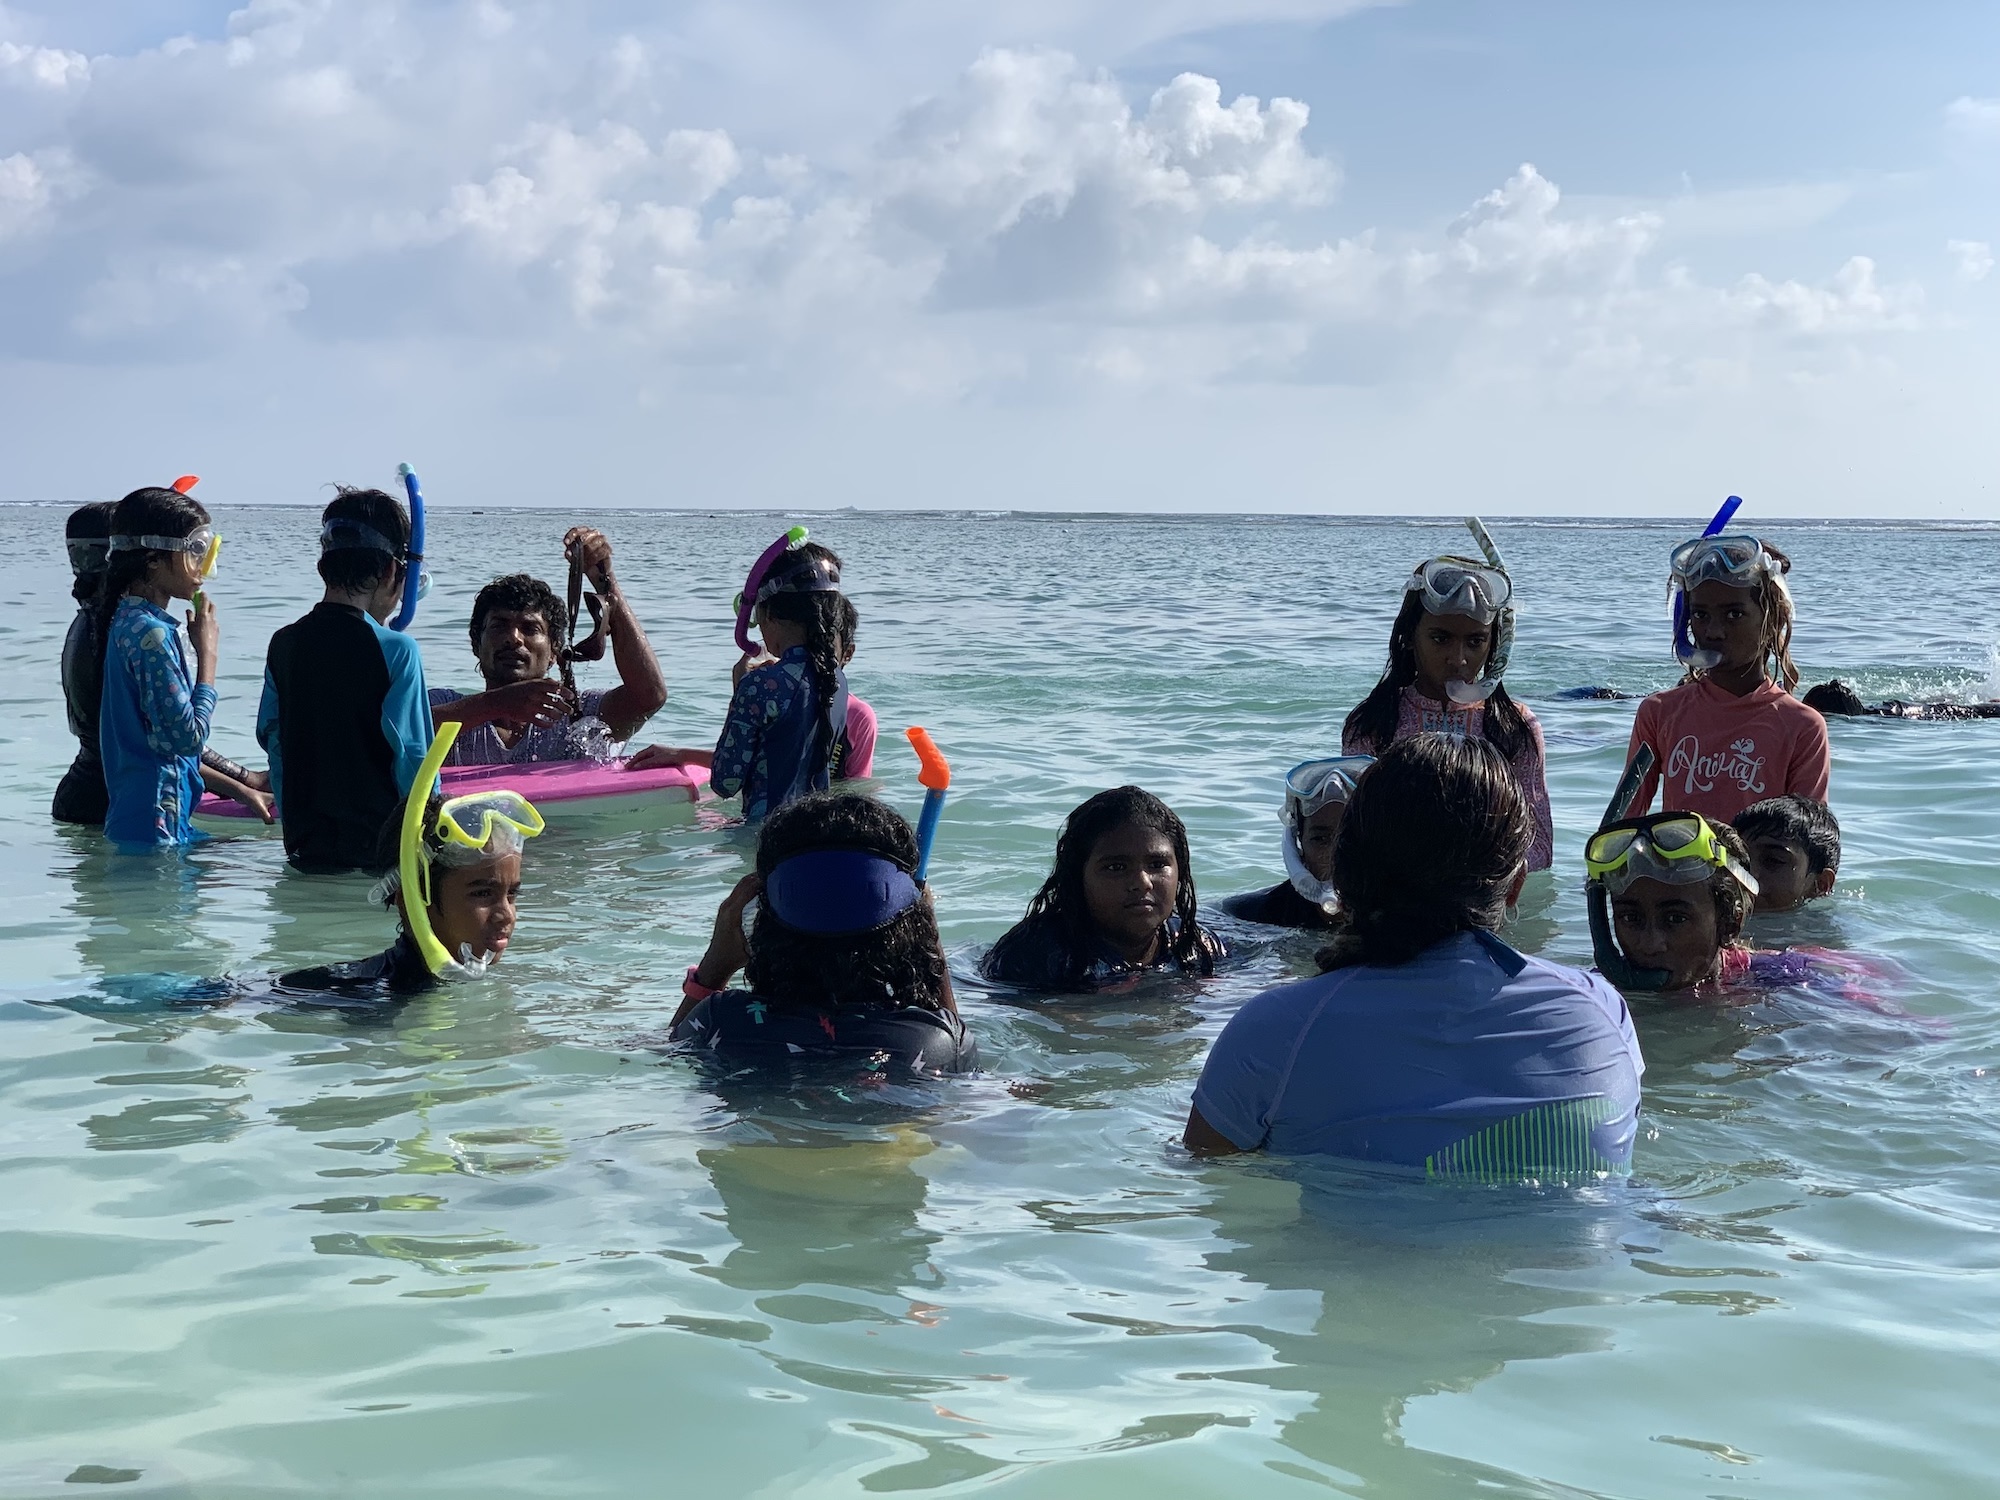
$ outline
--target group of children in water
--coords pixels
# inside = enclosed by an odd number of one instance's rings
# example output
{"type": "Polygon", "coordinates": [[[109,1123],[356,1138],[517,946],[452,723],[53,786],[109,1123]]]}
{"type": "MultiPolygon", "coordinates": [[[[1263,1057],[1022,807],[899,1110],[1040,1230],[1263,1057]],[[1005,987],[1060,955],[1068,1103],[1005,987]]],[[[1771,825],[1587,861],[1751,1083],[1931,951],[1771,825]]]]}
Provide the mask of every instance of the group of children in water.
{"type": "MultiPolygon", "coordinates": [[[[1704,535],[1673,551],[1669,578],[1683,682],[1639,704],[1626,782],[1585,852],[1597,974],[1516,954],[1496,935],[1529,873],[1553,865],[1554,845],[1541,726],[1502,682],[1516,629],[1512,579],[1489,535],[1472,522],[1482,556],[1429,558],[1407,580],[1382,679],[1344,721],[1340,756],[1300,764],[1284,783],[1284,882],[1220,903],[1235,920],[1325,932],[1318,977],[1255,997],[1230,1022],[1205,1068],[1185,1137],[1195,1151],[1325,1152],[1487,1177],[1622,1169],[1630,1158],[1642,1061],[1621,990],[1708,994],[1747,981],[1796,982],[1803,960],[1786,956],[1761,976],[1741,937],[1751,910],[1787,910],[1829,892],[1840,864],[1825,720],[1795,696],[1789,559],[1752,535],[1704,535]]],[[[258,774],[207,753],[220,630],[202,583],[218,544],[188,481],[76,512],[67,528],[80,612],[63,651],[64,686],[80,751],[55,800],[58,819],[102,824],[120,848],[183,844],[204,786],[282,821],[288,859],[303,872],[367,869],[400,917],[398,942],[376,958],[281,976],[290,992],[402,996],[497,960],[511,940],[523,845],[543,824],[518,791],[439,792],[439,765],[571,760],[631,736],[666,699],[657,659],[615,580],[609,541],[588,527],[568,532],[569,602],[526,573],[496,580],[479,595],[468,624],[482,691],[429,690],[406,625],[423,587],[409,513],[384,491],[342,489],[320,519],[321,604],[272,637],[256,728],[271,770],[258,774]],[[621,682],[602,694],[575,691],[572,664],[602,654],[607,636],[621,682]],[[593,636],[574,637],[585,579],[593,636]],[[184,642],[169,602],[192,600],[184,642]]],[[[707,952],[685,975],[673,1041],[734,1063],[830,1061],[880,1076],[963,1072],[978,1065],[940,941],[917,834],[890,807],[832,786],[870,773],[876,720],[845,681],[858,624],[835,553],[793,531],[757,561],[740,602],[734,695],[714,751],[650,746],[628,765],[708,765],[711,787],[760,825],[755,866],[721,904],[707,952]]],[[[1017,992],[1101,990],[1153,969],[1212,974],[1230,942],[1200,919],[1186,828],[1160,799],[1129,785],[1091,796],[1065,820],[1049,877],[979,965],[984,978],[1017,992]]]]}

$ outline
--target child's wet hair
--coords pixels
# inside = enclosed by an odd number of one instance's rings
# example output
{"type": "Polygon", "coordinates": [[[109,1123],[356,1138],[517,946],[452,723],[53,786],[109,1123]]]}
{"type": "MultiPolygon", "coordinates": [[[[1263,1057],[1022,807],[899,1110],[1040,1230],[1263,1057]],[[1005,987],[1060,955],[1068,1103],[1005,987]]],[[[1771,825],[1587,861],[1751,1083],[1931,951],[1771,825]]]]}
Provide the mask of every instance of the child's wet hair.
{"type": "MultiPolygon", "coordinates": [[[[804,647],[815,699],[813,759],[831,752],[830,733],[826,720],[837,685],[836,675],[843,665],[843,644],[852,638],[847,632],[858,618],[839,589],[773,593],[756,606],[759,616],[800,626],[805,633],[804,647]]],[[[842,565],[839,556],[820,544],[809,541],[787,557],[808,557],[828,564],[837,583],[842,565]]],[[[784,560],[773,572],[780,573],[784,560]]]]}
{"type": "MultiPolygon", "coordinates": [[[[1727,948],[1738,940],[1754,907],[1755,897],[1736,876],[1726,869],[1716,868],[1706,884],[1716,908],[1718,947],[1727,948]]],[[[1711,822],[1710,826],[1718,842],[1739,870],[1751,870],[1750,856],[1744,838],[1728,823],[1711,822]]]]}
{"type": "Polygon", "coordinates": [[[1839,824],[1826,803],[1798,794],[1787,794],[1753,803],[1733,820],[1733,830],[1745,843],[1760,838],[1774,838],[1800,846],[1806,854],[1809,871],[1814,875],[1840,868],[1841,842],[1839,824]]]}
{"type": "Polygon", "coordinates": [[[1172,847],[1178,871],[1177,928],[1169,934],[1165,956],[1183,965],[1197,966],[1204,973],[1212,972],[1213,962],[1197,921],[1197,893],[1185,823],[1161,799],[1137,786],[1127,785],[1098,793],[1070,812],[1059,835],[1051,873],[1029,903],[1024,920],[1051,919],[1056,923],[1079,970],[1087,968],[1096,940],[1084,888],[1084,873],[1094,848],[1105,836],[1122,827],[1134,826],[1166,836],[1172,847]]]}
{"type": "Polygon", "coordinates": [[[837,601],[834,607],[835,620],[834,626],[839,643],[839,653],[843,662],[854,655],[856,648],[859,622],[858,611],[850,599],[843,593],[836,593],[833,597],[837,601]]]}
{"type": "Polygon", "coordinates": [[[1865,716],[1869,710],[1863,699],[1845,682],[1837,679],[1810,687],[1803,696],[1804,704],[1825,716],[1865,716]]]}
{"type": "Polygon", "coordinates": [[[526,573],[517,573],[496,578],[483,587],[475,598],[468,625],[471,644],[477,651],[488,614],[497,609],[517,613],[540,613],[550,641],[559,647],[567,644],[569,621],[566,605],[545,581],[526,573]]]}
{"type": "Polygon", "coordinates": [[[73,574],[72,597],[79,603],[88,603],[97,596],[101,577],[110,563],[107,546],[115,502],[96,502],[79,507],[71,512],[65,522],[65,539],[68,545],[73,574]],[[89,561],[83,566],[78,565],[86,556],[89,561]]]}
{"type": "Polygon", "coordinates": [[[371,546],[343,546],[321,553],[316,569],[326,585],[351,593],[368,593],[386,582],[408,547],[411,537],[411,522],[400,500],[381,490],[337,485],[335,498],[321,511],[322,528],[331,523],[348,522],[369,528],[396,547],[395,555],[371,546]]]}
{"type": "Polygon", "coordinates": [[[1344,813],[1334,855],[1333,882],[1340,904],[1337,936],[1317,956],[1322,971],[1360,964],[1400,964],[1462,931],[1498,927],[1514,882],[1524,870],[1534,827],[1526,799],[1500,748],[1485,741],[1441,733],[1421,733],[1393,744],[1361,776],[1344,813]]]}
{"type": "MultiPolygon", "coordinates": [[[[761,901],[750,937],[745,976],[752,991],[773,999],[828,1009],[902,1007],[942,1011],[947,990],[947,966],[931,902],[921,899],[878,928],[862,933],[818,934],[790,929],[761,901]]],[[[918,850],[914,830],[895,810],[868,797],[839,793],[819,793],[795,800],[774,811],[760,828],[756,860],[757,874],[767,877],[786,858],[814,850],[850,850],[881,856],[909,872],[916,868],[918,850]]]]}

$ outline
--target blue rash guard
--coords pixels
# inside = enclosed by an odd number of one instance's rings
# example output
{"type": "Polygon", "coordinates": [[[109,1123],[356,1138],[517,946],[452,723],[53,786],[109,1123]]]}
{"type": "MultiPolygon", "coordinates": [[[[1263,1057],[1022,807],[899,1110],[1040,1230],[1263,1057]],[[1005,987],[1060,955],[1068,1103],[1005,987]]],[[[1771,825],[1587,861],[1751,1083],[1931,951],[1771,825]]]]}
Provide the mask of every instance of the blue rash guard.
{"type": "Polygon", "coordinates": [[[179,625],[166,610],[130,594],[120,600],[108,633],[97,731],[109,801],[105,822],[105,836],[124,849],[181,845],[201,838],[189,820],[202,788],[199,757],[207,739],[218,695],[211,685],[197,685],[179,625]]]}
{"type": "Polygon", "coordinates": [[[325,601],[271,637],[256,736],[269,755],[271,777],[289,861],[300,870],[317,873],[356,869],[378,872],[377,843],[384,824],[402,805],[431,741],[432,727],[418,647],[409,636],[390,631],[355,606],[325,601]]]}
{"type": "Polygon", "coordinates": [[[1200,1116],[1236,1147],[1290,1155],[1325,1155],[1422,1167],[1430,1175],[1491,1182],[1626,1171],[1631,1160],[1643,1062],[1623,997],[1599,976],[1520,955],[1490,933],[1461,932],[1401,966],[1350,966],[1255,996],[1230,1019],[1205,1064],[1193,1099],[1200,1116]]]}
{"type": "Polygon", "coordinates": [[[829,788],[837,746],[845,729],[849,697],[844,673],[836,668],[834,692],[824,712],[819,711],[806,649],[795,645],[778,660],[747,672],[737,685],[712,761],[710,787],[720,798],[742,793],[744,817],[755,822],[789,801],[829,788]]]}

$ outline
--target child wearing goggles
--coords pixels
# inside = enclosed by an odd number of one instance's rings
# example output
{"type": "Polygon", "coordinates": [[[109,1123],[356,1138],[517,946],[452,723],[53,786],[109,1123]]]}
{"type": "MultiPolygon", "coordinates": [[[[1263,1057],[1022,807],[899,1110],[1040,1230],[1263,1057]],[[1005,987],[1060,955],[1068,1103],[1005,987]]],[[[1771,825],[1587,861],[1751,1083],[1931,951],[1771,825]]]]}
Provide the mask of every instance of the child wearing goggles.
{"type": "Polygon", "coordinates": [[[1282,851],[1289,878],[1268,890],[1230,897],[1221,904],[1224,912],[1241,920],[1280,927],[1323,930],[1333,927],[1337,901],[1331,881],[1335,846],[1346,805],[1362,772],[1374,762],[1368,756],[1349,756],[1305,762],[1287,773],[1281,820],[1284,829],[1282,851]]]}
{"type": "Polygon", "coordinates": [[[1387,665],[1377,685],[1347,717],[1342,734],[1342,754],[1380,756],[1393,744],[1423,732],[1444,732],[1485,739],[1502,752],[1528,800],[1534,830],[1527,861],[1530,871],[1550,868],[1553,860],[1553,825],[1545,769],[1546,752],[1541,729],[1533,713],[1513,700],[1501,680],[1510,656],[1514,630],[1513,584],[1482,524],[1467,521],[1490,559],[1486,565],[1455,557],[1439,557],[1421,564],[1406,583],[1404,600],[1392,626],[1387,665]]]}
{"type": "Polygon", "coordinates": [[[1894,971],[1880,963],[1811,946],[1755,951],[1743,940],[1744,924],[1763,896],[1750,848],[1736,829],[1688,812],[1622,820],[1598,832],[1585,845],[1593,939],[1601,970],[1627,992],[1656,991],[1700,1003],[1751,1003],[1777,990],[1803,991],[1813,999],[1858,1007],[1885,1015],[1903,1016],[1902,1008],[1881,994],[1883,983],[1896,981],[1894,971]]]}
{"type": "Polygon", "coordinates": [[[206,509],[179,489],[147,487],[123,497],[112,514],[97,607],[97,634],[102,654],[98,735],[108,801],[104,822],[106,836],[124,850],[183,845],[199,838],[190,817],[204,785],[201,762],[216,705],[219,626],[214,604],[201,593],[205,565],[212,560],[214,535],[206,509]],[[166,606],[175,599],[192,601],[185,638],[166,606]]]}
{"type": "Polygon", "coordinates": [[[1825,802],[1830,778],[1830,754],[1824,718],[1791,694],[1800,677],[1789,653],[1794,610],[1786,578],[1791,565],[1783,553],[1754,537],[1726,534],[1695,539],[1676,548],[1670,558],[1670,589],[1675,625],[1675,651],[1687,670],[1681,685],[1645,698],[1637,711],[1628,757],[1650,746],[1659,768],[1644,777],[1627,813],[1646,812],[1659,789],[1663,810],[1698,812],[1713,822],[1729,822],[1753,802],[1793,792],[1825,802]]]}
{"type": "Polygon", "coordinates": [[[853,616],[842,608],[840,557],[796,529],[759,560],[738,600],[739,642],[754,622],[762,638],[762,655],[746,648],[732,672],[734,688],[724,727],[713,751],[663,746],[647,747],[632,758],[633,767],[702,764],[710,766],[710,790],[723,799],[741,794],[744,819],[755,823],[788,802],[829,787],[836,776],[865,774],[849,762],[851,702],[843,664],[851,657],[853,616]]]}
{"type": "Polygon", "coordinates": [[[510,944],[517,918],[524,840],[539,835],[545,825],[538,811],[516,791],[495,788],[449,799],[425,790],[436,785],[434,764],[406,805],[384,825],[376,857],[393,871],[376,884],[374,895],[400,918],[397,939],[386,951],[363,960],[299,970],[279,976],[279,990],[335,994],[347,1001],[397,1000],[432,989],[445,974],[476,975],[500,960],[510,944]]]}
{"type": "Polygon", "coordinates": [[[930,893],[914,879],[919,857],[917,835],[898,812],[868,797],[817,794],[784,805],[760,827],[755,872],[739,881],[718,908],[709,947],[682,982],[685,999],[672,1023],[669,1040],[721,1065],[728,1076],[779,1071],[831,1074],[866,1085],[968,1072],[978,1068],[978,1051],[956,1007],[930,893]],[[754,898],[757,912],[746,933],[745,913],[754,898]],[[740,970],[747,982],[739,989],[730,983],[740,970]]]}
{"type": "Polygon", "coordinates": [[[1610,899],[1612,932],[1625,967],[1610,965],[1624,987],[1680,992],[1713,986],[1747,965],[1749,951],[1737,942],[1759,892],[1746,849],[1734,830],[1691,813],[1671,813],[1623,820],[1599,831],[1586,842],[1585,865],[1595,900],[1610,899]]]}

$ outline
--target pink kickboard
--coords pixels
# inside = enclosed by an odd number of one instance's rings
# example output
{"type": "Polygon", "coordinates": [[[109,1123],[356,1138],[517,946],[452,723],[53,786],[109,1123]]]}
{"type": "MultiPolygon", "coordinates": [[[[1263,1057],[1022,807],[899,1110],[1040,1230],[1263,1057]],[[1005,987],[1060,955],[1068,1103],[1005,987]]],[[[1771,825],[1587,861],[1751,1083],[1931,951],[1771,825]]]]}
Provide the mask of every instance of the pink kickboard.
{"type": "MultiPolygon", "coordinates": [[[[440,773],[446,797],[471,793],[485,787],[505,787],[519,792],[538,806],[564,802],[631,798],[636,795],[658,794],[666,801],[695,801],[709,778],[707,767],[670,767],[630,770],[622,760],[603,763],[588,761],[544,762],[516,765],[447,767],[440,773]]],[[[252,811],[238,802],[209,793],[202,796],[194,814],[199,817],[252,818],[252,811]]]]}

